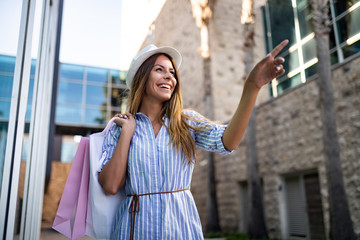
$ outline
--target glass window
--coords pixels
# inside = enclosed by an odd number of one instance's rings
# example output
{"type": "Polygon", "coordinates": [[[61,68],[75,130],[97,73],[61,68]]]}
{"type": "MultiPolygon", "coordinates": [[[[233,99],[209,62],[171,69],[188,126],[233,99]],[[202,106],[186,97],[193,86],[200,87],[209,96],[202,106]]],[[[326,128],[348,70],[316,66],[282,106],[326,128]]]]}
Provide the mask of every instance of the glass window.
{"type": "Polygon", "coordinates": [[[106,106],[107,100],[107,88],[105,85],[104,87],[91,85],[87,85],[86,88],[86,104],[89,105],[106,106]]]}
{"type": "Polygon", "coordinates": [[[268,10],[267,6],[265,6],[261,8],[263,19],[262,17],[263,21],[264,31],[266,40],[265,41],[266,51],[269,52],[270,52],[271,45],[270,47],[269,45],[269,39],[271,39],[271,33],[269,28],[268,30],[267,17],[268,17],[267,14],[267,8],[268,10]]]}
{"type": "Polygon", "coordinates": [[[83,80],[84,76],[84,68],[85,67],[76,65],[63,63],[61,64],[60,65],[60,79],[62,78],[76,80],[83,80]]]}
{"type": "Polygon", "coordinates": [[[308,41],[308,42],[304,44],[302,49],[303,51],[303,58],[305,63],[309,61],[314,58],[316,58],[316,51],[317,53],[316,46],[316,42],[315,37],[308,41]]]}
{"type": "Polygon", "coordinates": [[[25,120],[26,122],[30,122],[31,118],[32,103],[31,101],[29,102],[28,100],[26,111],[25,120]]]}
{"type": "Polygon", "coordinates": [[[0,119],[7,120],[8,122],[10,110],[10,102],[11,104],[10,100],[8,101],[0,101],[0,119]]]}
{"type": "Polygon", "coordinates": [[[33,93],[34,81],[34,77],[31,77],[29,83],[29,88],[30,90],[28,94],[28,103],[32,104],[30,103],[32,103],[33,93]]]}
{"type": "Polygon", "coordinates": [[[1,75],[0,73],[0,98],[8,98],[10,99],[12,94],[13,76],[9,75],[1,75]]]}
{"type": "Polygon", "coordinates": [[[335,15],[338,16],[354,5],[358,2],[360,1],[360,0],[336,0],[332,1],[334,2],[335,15]]]}
{"type": "MultiPolygon", "coordinates": [[[[308,40],[305,44],[303,41],[305,37],[310,37],[313,32],[311,5],[309,0],[296,0],[293,1],[269,0],[262,10],[264,23],[265,39],[267,48],[270,43],[275,45],[285,38],[290,39],[289,47],[284,49],[281,54],[285,59],[284,68],[288,74],[278,79],[277,93],[271,93],[272,96],[277,96],[289,88],[307,80],[302,78],[304,72],[306,78],[311,76],[317,73],[317,63],[314,64],[316,56],[316,42],[315,38],[308,40]],[[299,28],[294,28],[295,16],[299,23],[299,28]],[[300,35],[302,42],[297,42],[295,35],[300,35]],[[291,4],[296,1],[296,13],[291,4]],[[300,46],[302,51],[298,51],[300,46]]],[[[332,0],[333,8],[329,8],[329,11],[336,11],[328,14],[337,17],[333,20],[336,25],[331,25],[331,31],[329,36],[329,40],[331,64],[335,64],[344,61],[344,59],[360,51],[360,0],[332,0]]],[[[269,89],[275,90],[273,86],[269,89]]]]}
{"type": "Polygon", "coordinates": [[[345,45],[342,49],[343,50],[344,58],[350,57],[352,55],[358,52],[360,52],[360,41],[358,41],[353,44],[349,45],[345,45]]]}
{"type": "Polygon", "coordinates": [[[70,124],[68,123],[76,124],[80,124],[82,123],[81,119],[81,114],[82,110],[80,106],[76,107],[77,106],[72,106],[60,105],[58,104],[56,108],[56,123],[60,123],[70,124]]]}
{"type": "Polygon", "coordinates": [[[340,43],[344,42],[349,39],[348,38],[352,37],[357,34],[360,33],[360,7],[358,7],[358,8],[341,18],[341,19],[337,21],[338,28],[340,33],[340,43]]]}
{"type": "Polygon", "coordinates": [[[3,55],[0,55],[0,72],[3,73],[9,73],[13,74],[15,67],[15,57],[3,55]]]}
{"type": "Polygon", "coordinates": [[[301,76],[299,72],[298,74],[297,74],[291,78],[289,78],[284,81],[280,82],[277,86],[277,91],[279,95],[283,93],[284,91],[288,89],[296,86],[302,83],[301,80],[301,76]]]}
{"type": "Polygon", "coordinates": [[[271,34],[273,47],[277,45],[285,39],[289,39],[289,46],[293,45],[296,42],[294,22],[294,14],[292,6],[291,1],[275,0],[269,0],[268,5],[269,3],[271,34]]]}
{"type": "Polygon", "coordinates": [[[306,37],[308,35],[313,32],[312,22],[312,15],[310,5],[308,0],[297,0],[297,8],[299,24],[301,37],[302,38],[306,37]]]}
{"type": "Polygon", "coordinates": [[[294,70],[299,67],[299,61],[298,50],[296,50],[283,57],[285,58],[285,62],[283,63],[284,69],[286,69],[287,72],[290,72],[294,70]]]}
{"type": "Polygon", "coordinates": [[[126,84],[126,72],[122,71],[115,70],[111,70],[110,75],[111,73],[112,83],[115,84],[126,84]]]}
{"type": "Polygon", "coordinates": [[[111,106],[117,107],[121,107],[121,105],[125,103],[126,105],[125,101],[127,101],[128,90],[126,89],[112,88],[111,97],[111,106]]]}
{"type": "Polygon", "coordinates": [[[103,83],[107,82],[108,70],[106,69],[98,68],[88,67],[87,70],[87,81],[99,82],[103,83]]]}
{"type": "Polygon", "coordinates": [[[111,117],[116,116],[114,115],[121,113],[125,113],[120,109],[122,108],[118,108],[112,107],[111,112],[111,116],[110,114],[111,117]]]}
{"type": "MultiPolygon", "coordinates": [[[[4,161],[6,149],[6,143],[8,128],[8,122],[6,121],[4,122],[0,122],[0,189],[2,184],[2,176],[4,169],[4,161]]],[[[0,119],[3,118],[2,113],[4,114],[2,107],[2,102],[0,102],[0,119]]],[[[8,111],[4,112],[8,114],[10,110],[10,102],[8,111]]]]}
{"type": "Polygon", "coordinates": [[[58,86],[57,103],[70,103],[81,104],[82,102],[82,91],[83,85],[81,84],[74,83],[62,81],[60,81],[58,86]]]}
{"type": "Polygon", "coordinates": [[[105,124],[106,122],[106,111],[105,109],[97,108],[86,108],[85,111],[85,117],[84,122],[87,124],[105,124]]]}
{"type": "Polygon", "coordinates": [[[76,151],[78,147],[78,143],[72,140],[69,140],[72,138],[69,136],[65,136],[62,138],[61,149],[61,162],[66,163],[72,163],[75,157],[76,151]]]}
{"type": "Polygon", "coordinates": [[[330,50],[336,47],[336,43],[334,29],[333,23],[330,27],[331,27],[331,30],[329,36],[329,46],[330,50]]]}
{"type": "Polygon", "coordinates": [[[309,77],[316,74],[317,72],[317,63],[309,67],[305,70],[305,73],[306,77],[309,77]]]}
{"type": "Polygon", "coordinates": [[[35,76],[36,66],[36,62],[37,64],[36,59],[33,59],[31,62],[31,67],[30,76],[34,77],[35,76]]]}
{"type": "Polygon", "coordinates": [[[335,51],[334,52],[330,54],[330,58],[331,64],[337,64],[339,61],[338,53],[339,52],[335,51]]]}

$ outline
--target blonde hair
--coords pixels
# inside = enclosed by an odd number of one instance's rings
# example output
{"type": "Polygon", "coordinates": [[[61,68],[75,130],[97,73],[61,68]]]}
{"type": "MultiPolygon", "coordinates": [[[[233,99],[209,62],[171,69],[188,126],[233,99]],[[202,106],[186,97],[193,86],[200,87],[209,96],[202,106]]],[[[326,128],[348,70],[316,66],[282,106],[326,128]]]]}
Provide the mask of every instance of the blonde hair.
{"type": "Polygon", "coordinates": [[[139,112],[144,94],[148,78],[158,56],[164,55],[170,59],[175,71],[175,76],[177,83],[170,100],[164,102],[162,107],[159,121],[165,126],[162,116],[165,116],[169,118],[169,125],[167,129],[170,135],[170,140],[173,146],[177,151],[181,150],[187,158],[190,163],[196,160],[196,145],[189,130],[199,131],[200,129],[189,125],[186,121],[186,119],[191,119],[191,117],[183,113],[183,108],[182,97],[180,89],[180,81],[176,65],[173,59],[168,55],[163,53],[159,53],[148,58],[140,67],[136,73],[132,82],[128,100],[129,106],[129,112],[134,115],[139,112]]]}

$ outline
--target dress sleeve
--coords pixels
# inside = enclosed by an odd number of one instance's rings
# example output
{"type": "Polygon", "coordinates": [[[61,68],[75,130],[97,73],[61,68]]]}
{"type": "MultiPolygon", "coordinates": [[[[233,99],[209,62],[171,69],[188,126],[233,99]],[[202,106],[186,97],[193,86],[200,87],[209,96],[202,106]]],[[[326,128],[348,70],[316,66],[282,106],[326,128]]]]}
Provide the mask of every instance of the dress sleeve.
{"type": "Polygon", "coordinates": [[[194,111],[184,111],[184,113],[192,118],[188,123],[192,126],[202,129],[198,131],[192,131],[194,139],[196,146],[207,151],[217,152],[222,155],[226,155],[234,151],[225,149],[222,141],[222,137],[224,132],[228,125],[217,124],[212,122],[207,121],[203,116],[198,113],[194,111]]]}
{"type": "Polygon", "coordinates": [[[113,154],[118,142],[121,132],[121,128],[114,123],[113,122],[111,126],[109,129],[106,134],[103,142],[101,158],[100,158],[99,162],[101,162],[101,164],[98,170],[98,172],[102,172],[101,171],[108,161],[109,161],[113,154]]]}

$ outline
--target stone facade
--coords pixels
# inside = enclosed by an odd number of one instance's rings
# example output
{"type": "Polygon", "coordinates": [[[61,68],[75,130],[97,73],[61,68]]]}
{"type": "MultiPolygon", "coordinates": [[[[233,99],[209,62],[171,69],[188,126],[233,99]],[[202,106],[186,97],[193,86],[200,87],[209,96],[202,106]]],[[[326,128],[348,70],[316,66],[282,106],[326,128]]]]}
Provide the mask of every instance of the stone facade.
{"type": "MultiPolygon", "coordinates": [[[[260,93],[256,110],[256,127],[259,170],[263,186],[263,197],[267,228],[270,236],[280,238],[286,236],[283,228],[284,224],[282,192],[284,188],[284,176],[300,173],[314,172],[318,173],[325,231],[327,235],[329,231],[329,202],[327,184],[326,162],[323,142],[322,121],[316,75],[305,83],[274,99],[270,99],[267,86],[260,93]]],[[[215,121],[228,122],[236,108],[240,98],[245,78],[244,49],[244,28],[240,21],[241,1],[231,0],[215,1],[212,18],[209,24],[212,85],[215,121]]],[[[360,57],[357,55],[344,63],[333,67],[333,81],[338,135],[341,151],[341,159],[347,196],[355,232],[360,235],[360,100],[360,57]]],[[[180,50],[183,56],[183,63],[180,68],[181,84],[185,108],[191,107],[205,115],[205,100],[202,58],[198,50],[200,43],[200,30],[193,15],[191,0],[168,0],[154,23],[155,27],[143,44],[153,43],[159,46],[170,45],[180,50]]],[[[247,176],[246,138],[232,155],[215,157],[218,209],[222,231],[233,232],[245,231],[245,217],[242,201],[244,186],[247,176]]],[[[203,152],[199,150],[198,161],[193,174],[192,191],[204,226],[207,217],[206,206],[207,194],[205,190],[207,175],[207,161],[203,152]]],[[[255,37],[254,60],[258,62],[265,54],[262,22],[259,5],[255,12],[255,37]]]]}

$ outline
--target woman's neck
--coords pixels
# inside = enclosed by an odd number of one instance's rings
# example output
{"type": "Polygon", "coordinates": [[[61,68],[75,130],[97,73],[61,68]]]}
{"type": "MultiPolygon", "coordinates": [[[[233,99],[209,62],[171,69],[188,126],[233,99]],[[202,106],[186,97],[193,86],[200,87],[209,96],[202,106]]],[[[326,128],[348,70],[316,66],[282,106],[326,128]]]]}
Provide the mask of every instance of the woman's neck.
{"type": "Polygon", "coordinates": [[[160,116],[161,112],[162,104],[155,104],[147,101],[143,101],[140,108],[140,112],[144,114],[149,118],[152,123],[155,122],[156,122],[161,119],[162,116],[160,116]]]}

